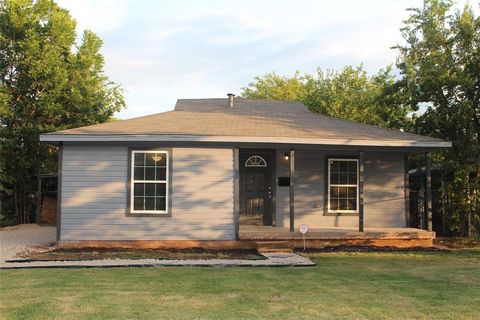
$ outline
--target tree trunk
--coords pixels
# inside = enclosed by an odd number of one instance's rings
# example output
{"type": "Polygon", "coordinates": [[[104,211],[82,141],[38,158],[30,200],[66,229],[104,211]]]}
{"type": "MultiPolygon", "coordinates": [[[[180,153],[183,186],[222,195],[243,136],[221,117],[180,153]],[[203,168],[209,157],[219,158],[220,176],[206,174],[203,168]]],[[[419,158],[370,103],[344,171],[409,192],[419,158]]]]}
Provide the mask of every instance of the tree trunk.
{"type": "Polygon", "coordinates": [[[14,202],[14,211],[16,225],[20,223],[20,215],[19,200],[19,196],[17,191],[17,187],[15,184],[13,188],[14,202]]]}

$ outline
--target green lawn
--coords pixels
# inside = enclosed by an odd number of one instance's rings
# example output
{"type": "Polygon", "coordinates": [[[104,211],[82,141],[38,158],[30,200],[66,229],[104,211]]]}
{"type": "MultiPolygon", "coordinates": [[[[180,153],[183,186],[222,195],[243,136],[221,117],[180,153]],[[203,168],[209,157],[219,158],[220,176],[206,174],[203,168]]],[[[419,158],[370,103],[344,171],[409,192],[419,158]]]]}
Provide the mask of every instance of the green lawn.
{"type": "Polygon", "coordinates": [[[317,267],[293,268],[141,268],[89,269],[50,269],[0,270],[0,310],[2,319],[182,319],[190,318],[201,319],[253,319],[257,318],[290,319],[476,319],[480,316],[480,249],[470,249],[447,252],[383,253],[319,253],[310,255],[317,263],[317,267]]]}

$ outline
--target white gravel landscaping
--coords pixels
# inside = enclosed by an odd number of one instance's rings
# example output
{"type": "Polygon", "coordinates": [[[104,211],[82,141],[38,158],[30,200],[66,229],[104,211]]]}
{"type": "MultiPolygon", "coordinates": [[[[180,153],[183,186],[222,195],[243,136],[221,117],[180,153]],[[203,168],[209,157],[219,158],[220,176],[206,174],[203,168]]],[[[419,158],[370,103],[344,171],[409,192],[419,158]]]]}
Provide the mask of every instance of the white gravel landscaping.
{"type": "Polygon", "coordinates": [[[268,259],[262,260],[242,260],[220,259],[173,260],[151,259],[114,259],[94,260],[72,261],[43,261],[21,262],[1,262],[0,268],[33,268],[66,267],[127,267],[131,266],[142,267],[181,266],[204,266],[215,267],[242,266],[261,267],[284,266],[314,266],[315,264],[309,259],[294,253],[264,253],[263,255],[268,259]]]}
{"type": "Polygon", "coordinates": [[[42,226],[35,224],[23,224],[14,226],[1,228],[0,231],[0,263],[2,264],[7,260],[16,259],[18,254],[33,247],[49,245],[56,242],[56,226],[42,226]]]}

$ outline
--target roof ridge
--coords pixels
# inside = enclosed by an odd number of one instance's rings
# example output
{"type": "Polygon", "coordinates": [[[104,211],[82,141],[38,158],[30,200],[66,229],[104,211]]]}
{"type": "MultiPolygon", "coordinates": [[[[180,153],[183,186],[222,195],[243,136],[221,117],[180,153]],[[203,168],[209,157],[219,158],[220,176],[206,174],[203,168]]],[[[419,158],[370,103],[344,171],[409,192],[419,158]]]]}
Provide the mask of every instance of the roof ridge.
{"type": "MultiPolygon", "coordinates": [[[[254,98],[256,99],[242,97],[240,96],[236,96],[235,99],[239,99],[247,101],[263,101],[279,103],[287,102],[290,103],[297,103],[306,106],[302,101],[296,100],[286,100],[268,99],[264,98],[266,99],[254,98]]],[[[229,99],[226,97],[224,98],[181,98],[177,99],[177,103],[179,101],[197,100],[195,101],[201,100],[205,101],[212,100],[224,100],[229,99]]]]}

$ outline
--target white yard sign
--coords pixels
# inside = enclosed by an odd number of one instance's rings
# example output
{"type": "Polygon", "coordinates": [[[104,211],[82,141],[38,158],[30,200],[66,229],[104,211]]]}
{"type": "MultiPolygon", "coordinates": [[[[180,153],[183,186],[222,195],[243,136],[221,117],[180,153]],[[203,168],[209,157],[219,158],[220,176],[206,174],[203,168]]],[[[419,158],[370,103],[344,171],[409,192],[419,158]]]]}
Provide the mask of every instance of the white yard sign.
{"type": "Polygon", "coordinates": [[[301,225],[300,224],[299,229],[302,234],[306,234],[308,230],[308,225],[301,225]]]}
{"type": "Polygon", "coordinates": [[[302,234],[303,238],[303,248],[305,252],[305,234],[307,233],[308,229],[308,225],[301,225],[300,224],[299,229],[302,234]]]}

